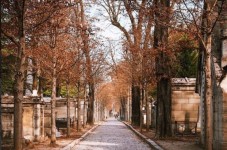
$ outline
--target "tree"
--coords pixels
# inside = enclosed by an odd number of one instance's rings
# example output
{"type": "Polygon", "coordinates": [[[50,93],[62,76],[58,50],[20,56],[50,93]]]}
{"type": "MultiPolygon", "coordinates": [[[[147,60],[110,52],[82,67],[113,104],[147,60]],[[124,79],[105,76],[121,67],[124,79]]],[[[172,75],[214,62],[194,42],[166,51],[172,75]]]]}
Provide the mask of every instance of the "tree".
{"type": "Polygon", "coordinates": [[[145,82],[142,82],[143,78],[143,72],[146,62],[144,58],[146,51],[151,50],[151,29],[153,25],[153,7],[152,2],[146,0],[140,1],[117,1],[103,0],[98,3],[107,11],[109,19],[113,26],[117,27],[123,34],[125,39],[125,49],[131,64],[132,72],[131,78],[132,90],[132,124],[142,126],[142,117],[141,113],[143,102],[144,96],[143,91],[145,82]],[[123,17],[130,25],[129,29],[123,26],[125,25],[121,23],[123,17]]]}
{"type": "Polygon", "coordinates": [[[22,135],[23,131],[22,122],[22,116],[23,118],[22,112],[23,90],[24,86],[26,67],[26,61],[28,56],[29,58],[30,51],[26,49],[29,44],[30,37],[32,31],[36,31],[41,28],[39,27],[48,20],[49,20],[56,10],[61,6],[68,6],[68,2],[64,1],[65,0],[59,1],[37,1],[15,0],[11,1],[5,0],[1,2],[2,6],[1,10],[5,17],[0,21],[4,21],[1,27],[1,32],[5,38],[9,39],[15,46],[14,48],[16,56],[16,66],[14,90],[14,150],[22,150],[22,135]]]}
{"type": "Polygon", "coordinates": [[[15,27],[13,28],[15,29],[7,27],[7,29],[4,23],[2,26],[1,31],[5,37],[9,38],[17,47],[17,51],[16,58],[17,58],[16,65],[15,84],[14,89],[14,127],[15,125],[14,132],[14,149],[17,150],[21,150],[22,148],[22,116],[22,111],[23,91],[23,86],[25,75],[25,69],[26,71],[25,65],[26,61],[25,50],[25,21],[24,23],[25,17],[26,8],[25,5],[25,0],[22,0],[18,1],[5,1],[2,4],[3,9],[8,13],[12,13],[8,15],[11,17],[9,21],[10,21],[11,26],[9,27],[15,27]],[[13,13],[15,13],[16,14],[14,17],[13,13]]]}
{"type": "Polygon", "coordinates": [[[120,116],[122,120],[126,120],[128,112],[126,112],[127,110],[127,106],[126,104],[128,103],[127,99],[129,95],[128,94],[129,89],[131,82],[129,77],[127,76],[131,75],[131,72],[129,70],[130,63],[129,65],[127,61],[124,61],[117,63],[115,67],[114,66],[111,74],[112,84],[114,91],[113,89],[113,94],[115,98],[115,103],[118,103],[120,108],[120,116]]]}
{"type": "MultiPolygon", "coordinates": [[[[109,111],[113,109],[113,106],[115,103],[116,104],[116,95],[114,91],[114,87],[112,82],[108,82],[110,83],[104,83],[99,85],[96,91],[97,91],[96,98],[98,109],[98,113],[97,111],[98,116],[97,116],[98,118],[96,119],[100,120],[104,120],[105,116],[103,114],[104,110],[102,109],[105,108],[109,110],[109,111]]],[[[116,106],[117,105],[115,105],[115,107],[116,109],[116,106]]]]}
{"type": "MultiPolygon", "coordinates": [[[[56,129],[55,114],[56,98],[56,94],[57,80],[60,80],[64,72],[70,69],[75,64],[74,60],[76,55],[75,47],[72,47],[71,42],[74,38],[72,37],[73,35],[69,32],[70,24],[68,16],[71,12],[69,7],[60,7],[51,18],[51,19],[45,22],[42,27],[42,31],[37,35],[44,35],[36,37],[39,38],[38,43],[32,52],[34,58],[36,58],[37,63],[40,65],[41,71],[45,73],[46,78],[50,80],[52,85],[51,96],[51,146],[54,146],[56,143],[56,129]]],[[[68,80],[66,80],[68,86],[68,80]]]]}
{"type": "Polygon", "coordinates": [[[156,72],[158,80],[157,83],[157,120],[156,131],[159,137],[163,137],[170,136],[172,135],[171,130],[172,132],[171,125],[171,101],[170,80],[170,72],[169,59],[167,54],[166,53],[168,50],[168,26],[167,26],[170,22],[170,18],[169,18],[171,13],[170,2],[169,0],[157,0],[153,3],[155,3],[155,19],[154,40],[154,48],[158,49],[158,55],[156,58],[156,72]]]}
{"type": "Polygon", "coordinates": [[[89,95],[88,104],[88,111],[87,122],[92,125],[93,124],[94,124],[94,90],[95,90],[93,77],[92,76],[92,67],[90,55],[89,38],[89,33],[87,21],[85,18],[84,5],[82,1],[81,0],[79,1],[80,9],[80,19],[81,25],[80,32],[82,40],[83,45],[82,49],[85,56],[86,62],[86,81],[88,84],[89,90],[88,97],[89,95]]]}
{"type": "MultiPolygon", "coordinates": [[[[92,38],[90,36],[94,33],[91,33],[91,28],[89,25],[87,18],[85,17],[84,6],[83,2],[81,0],[79,1],[80,7],[80,23],[81,21],[80,32],[81,36],[83,45],[82,48],[85,58],[85,82],[88,86],[88,91],[89,89],[88,96],[88,103],[87,122],[92,125],[93,123],[94,125],[94,110],[95,92],[95,86],[96,78],[99,70],[100,71],[101,69],[100,64],[101,60],[100,57],[94,58],[97,59],[99,63],[95,62],[97,61],[92,58],[93,55],[92,54],[91,48],[96,49],[94,45],[98,45],[94,42],[92,42],[92,38]]],[[[97,54],[102,57],[103,56],[101,52],[100,54],[99,51],[97,54]]]]}

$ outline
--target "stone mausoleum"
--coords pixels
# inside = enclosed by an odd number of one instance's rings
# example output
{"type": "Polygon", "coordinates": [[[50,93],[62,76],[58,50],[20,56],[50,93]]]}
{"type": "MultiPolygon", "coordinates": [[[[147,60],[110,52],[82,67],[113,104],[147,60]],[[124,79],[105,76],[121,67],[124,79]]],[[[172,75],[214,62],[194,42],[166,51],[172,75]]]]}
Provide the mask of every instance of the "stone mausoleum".
{"type": "Polygon", "coordinates": [[[172,99],[171,112],[173,134],[192,134],[198,132],[200,127],[199,112],[200,108],[200,98],[199,94],[195,93],[195,87],[196,79],[194,78],[172,78],[172,84],[171,88],[172,92],[171,95],[172,99]]]}

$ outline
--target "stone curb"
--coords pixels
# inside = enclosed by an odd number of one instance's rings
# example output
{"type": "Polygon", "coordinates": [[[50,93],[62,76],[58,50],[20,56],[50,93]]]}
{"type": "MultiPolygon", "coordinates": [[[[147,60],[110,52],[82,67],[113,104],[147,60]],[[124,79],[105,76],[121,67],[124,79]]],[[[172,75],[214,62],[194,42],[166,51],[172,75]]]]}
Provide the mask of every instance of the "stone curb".
{"type": "Polygon", "coordinates": [[[130,125],[123,121],[122,122],[129,128],[137,135],[149,145],[153,148],[157,150],[165,150],[162,148],[152,140],[142,134],[136,130],[130,125]]]}
{"type": "Polygon", "coordinates": [[[85,133],[79,138],[73,141],[69,144],[60,150],[71,150],[71,148],[72,148],[76,145],[82,140],[89,134],[97,128],[100,124],[98,124],[96,125],[89,130],[85,133]]]}

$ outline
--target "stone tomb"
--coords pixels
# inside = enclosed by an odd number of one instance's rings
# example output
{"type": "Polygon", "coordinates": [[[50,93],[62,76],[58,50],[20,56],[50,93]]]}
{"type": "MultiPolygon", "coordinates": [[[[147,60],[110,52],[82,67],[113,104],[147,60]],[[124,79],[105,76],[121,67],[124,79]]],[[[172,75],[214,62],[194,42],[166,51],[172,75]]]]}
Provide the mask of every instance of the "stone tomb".
{"type": "MultiPolygon", "coordinates": [[[[31,141],[38,141],[43,137],[50,135],[51,119],[51,115],[50,98],[43,98],[41,99],[37,97],[28,96],[24,96],[23,107],[23,138],[24,138],[31,141]]],[[[13,96],[2,96],[2,128],[3,134],[2,136],[5,141],[12,141],[13,139],[13,132],[14,124],[13,126],[14,116],[14,109],[13,96]]],[[[56,119],[62,119],[62,118],[66,119],[67,117],[67,105],[66,98],[57,98],[56,101],[56,119]]],[[[76,100],[72,99],[70,99],[70,117],[73,121],[74,124],[77,119],[75,116],[75,106],[76,100]]],[[[81,110],[83,113],[83,106],[81,106],[81,110]]],[[[80,102],[83,103],[83,101],[80,102]]]]}
{"type": "Polygon", "coordinates": [[[200,99],[199,95],[195,92],[195,85],[196,79],[194,78],[173,78],[172,81],[172,88],[171,86],[172,94],[171,92],[172,100],[171,116],[172,121],[172,125],[173,133],[175,134],[179,134],[194,133],[198,131],[199,123],[199,113],[200,99]]]}
{"type": "MultiPolygon", "coordinates": [[[[41,113],[40,109],[43,104],[43,102],[41,102],[39,98],[35,97],[28,96],[24,96],[23,107],[23,137],[32,141],[35,140],[39,140],[39,139],[41,135],[40,133],[41,129],[41,123],[40,125],[41,117],[41,113]]],[[[2,96],[2,129],[3,133],[2,131],[3,142],[5,139],[5,141],[12,140],[13,138],[13,134],[14,122],[13,124],[14,118],[14,105],[13,100],[14,102],[13,96],[2,96]]]]}

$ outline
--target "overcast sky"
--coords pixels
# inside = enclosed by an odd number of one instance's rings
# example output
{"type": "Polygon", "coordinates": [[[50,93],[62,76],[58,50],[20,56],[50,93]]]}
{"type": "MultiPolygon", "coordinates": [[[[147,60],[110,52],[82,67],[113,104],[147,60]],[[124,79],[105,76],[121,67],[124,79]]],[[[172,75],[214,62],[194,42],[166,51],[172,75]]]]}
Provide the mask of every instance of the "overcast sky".
{"type": "Polygon", "coordinates": [[[88,9],[87,9],[86,13],[89,17],[94,18],[96,18],[94,22],[91,23],[95,25],[95,26],[100,28],[100,31],[96,32],[96,35],[101,36],[103,37],[103,41],[106,42],[107,45],[108,41],[111,41],[114,46],[115,50],[114,52],[116,60],[117,61],[119,61],[121,58],[121,42],[122,32],[116,27],[112,25],[108,19],[108,15],[105,11],[101,6],[93,5],[88,9]]]}

